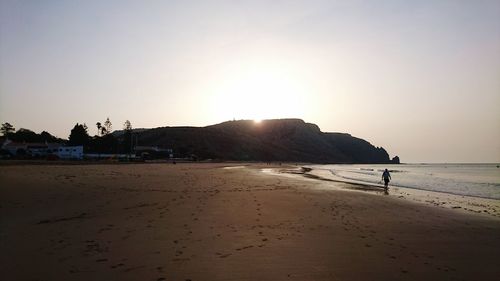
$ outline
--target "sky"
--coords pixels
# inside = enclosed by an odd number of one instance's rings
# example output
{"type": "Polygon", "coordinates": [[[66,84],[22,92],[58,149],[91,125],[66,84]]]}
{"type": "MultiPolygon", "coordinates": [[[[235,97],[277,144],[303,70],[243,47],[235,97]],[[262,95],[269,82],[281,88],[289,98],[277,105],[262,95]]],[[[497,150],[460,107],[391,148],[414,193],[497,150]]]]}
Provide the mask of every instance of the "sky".
{"type": "Polygon", "coordinates": [[[385,148],[391,157],[398,155],[403,162],[500,162],[500,1],[444,1],[293,1],[188,1],[20,1],[0,0],[0,122],[39,132],[45,130],[66,139],[75,123],[87,123],[91,136],[97,133],[95,124],[109,117],[115,129],[121,129],[125,120],[130,120],[134,128],[150,128],[164,126],[205,126],[235,119],[299,118],[318,125],[324,132],[345,132],[385,148]]]}

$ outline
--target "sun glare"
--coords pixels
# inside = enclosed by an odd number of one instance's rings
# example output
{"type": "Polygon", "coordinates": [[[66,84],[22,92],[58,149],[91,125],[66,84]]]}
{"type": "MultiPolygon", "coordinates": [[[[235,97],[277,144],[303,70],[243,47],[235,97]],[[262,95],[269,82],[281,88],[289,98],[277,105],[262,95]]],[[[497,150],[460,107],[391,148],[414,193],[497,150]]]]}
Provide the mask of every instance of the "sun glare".
{"type": "Polygon", "coordinates": [[[304,115],[306,92],[301,77],[289,69],[275,66],[263,64],[241,69],[234,69],[226,74],[223,82],[216,86],[215,102],[218,110],[217,114],[223,119],[250,119],[257,123],[264,119],[300,117],[304,115]]]}

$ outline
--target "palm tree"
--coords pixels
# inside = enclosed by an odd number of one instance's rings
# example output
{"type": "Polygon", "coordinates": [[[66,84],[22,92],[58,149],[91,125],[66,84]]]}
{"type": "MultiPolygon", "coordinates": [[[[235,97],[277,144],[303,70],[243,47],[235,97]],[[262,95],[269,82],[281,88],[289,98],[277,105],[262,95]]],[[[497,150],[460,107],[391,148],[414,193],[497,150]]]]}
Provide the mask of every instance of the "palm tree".
{"type": "Polygon", "coordinates": [[[101,128],[102,126],[100,122],[97,122],[96,124],[98,131],[98,135],[102,134],[101,133],[101,128]]]}

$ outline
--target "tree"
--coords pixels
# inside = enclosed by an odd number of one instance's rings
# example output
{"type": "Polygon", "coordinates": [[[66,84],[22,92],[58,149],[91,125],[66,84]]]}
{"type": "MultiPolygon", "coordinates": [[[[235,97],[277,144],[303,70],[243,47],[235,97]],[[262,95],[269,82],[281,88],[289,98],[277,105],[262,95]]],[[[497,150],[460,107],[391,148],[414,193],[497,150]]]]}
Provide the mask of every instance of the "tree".
{"type": "Polygon", "coordinates": [[[123,127],[125,131],[130,131],[132,130],[132,126],[130,121],[128,120],[126,120],[124,124],[124,127],[123,127]]]}
{"type": "Polygon", "coordinates": [[[127,153],[131,153],[132,151],[132,126],[130,121],[128,120],[126,120],[123,126],[124,131],[123,146],[125,152],[127,153]]]}
{"type": "Polygon", "coordinates": [[[71,131],[69,138],[69,144],[72,145],[87,145],[89,141],[89,137],[86,126],[83,124],[79,124],[77,123],[71,131]]]}
{"type": "Polygon", "coordinates": [[[61,140],[56,137],[45,131],[42,131],[39,136],[40,136],[40,141],[43,142],[61,142],[61,140]]]}
{"type": "Polygon", "coordinates": [[[109,118],[109,116],[104,123],[105,133],[106,134],[107,134],[111,133],[112,129],[112,124],[109,118]]]}
{"type": "Polygon", "coordinates": [[[96,123],[97,129],[98,134],[97,132],[98,137],[100,134],[101,136],[101,132],[102,124],[99,122],[96,123]]]}
{"type": "Polygon", "coordinates": [[[45,131],[43,131],[39,134],[36,133],[28,129],[22,128],[20,128],[20,129],[14,132],[9,133],[8,138],[13,141],[16,142],[26,142],[30,143],[45,142],[54,142],[61,143],[65,141],[63,140],[58,138],[45,131]]]}
{"type": "Polygon", "coordinates": [[[1,132],[3,136],[7,136],[12,133],[15,132],[15,128],[10,123],[6,122],[1,125],[0,132],[1,132]]]}
{"type": "Polygon", "coordinates": [[[28,129],[22,128],[16,131],[18,132],[12,133],[8,136],[14,141],[19,142],[41,142],[41,136],[32,131],[28,129]]]}

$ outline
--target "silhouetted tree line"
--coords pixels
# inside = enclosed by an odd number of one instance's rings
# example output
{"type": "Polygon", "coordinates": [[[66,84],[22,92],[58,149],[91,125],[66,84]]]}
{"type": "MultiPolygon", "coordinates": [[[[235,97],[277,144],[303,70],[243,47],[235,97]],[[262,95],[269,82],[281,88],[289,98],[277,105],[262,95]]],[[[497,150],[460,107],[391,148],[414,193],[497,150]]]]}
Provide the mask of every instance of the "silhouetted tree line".
{"type": "Polygon", "coordinates": [[[22,128],[16,131],[15,127],[11,124],[7,122],[2,124],[0,128],[0,133],[5,137],[14,142],[39,143],[64,143],[73,146],[84,145],[84,151],[88,153],[132,153],[132,126],[130,121],[126,120],[123,126],[124,132],[119,138],[112,134],[112,124],[108,116],[104,123],[98,122],[96,123],[97,129],[97,135],[91,136],[89,134],[89,128],[85,123],[81,124],[77,123],[75,125],[71,130],[68,140],[66,140],[56,137],[45,131],[38,134],[28,129],[22,128]]]}
{"type": "Polygon", "coordinates": [[[14,126],[7,122],[2,124],[0,130],[2,135],[15,142],[19,142],[42,143],[46,142],[57,143],[62,143],[66,141],[56,137],[45,131],[43,131],[39,134],[36,133],[28,129],[22,128],[16,131],[14,126]]]}
{"type": "Polygon", "coordinates": [[[132,153],[132,126],[130,121],[126,120],[123,127],[124,131],[123,136],[119,138],[112,134],[112,124],[108,116],[104,123],[98,122],[96,124],[98,134],[91,137],[88,132],[88,128],[86,124],[81,124],[77,123],[71,131],[68,143],[70,145],[83,145],[85,152],[94,153],[132,153]]]}

